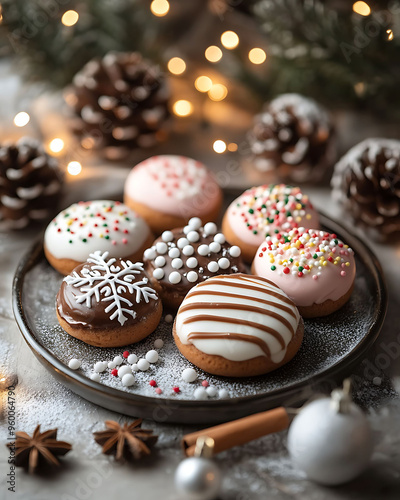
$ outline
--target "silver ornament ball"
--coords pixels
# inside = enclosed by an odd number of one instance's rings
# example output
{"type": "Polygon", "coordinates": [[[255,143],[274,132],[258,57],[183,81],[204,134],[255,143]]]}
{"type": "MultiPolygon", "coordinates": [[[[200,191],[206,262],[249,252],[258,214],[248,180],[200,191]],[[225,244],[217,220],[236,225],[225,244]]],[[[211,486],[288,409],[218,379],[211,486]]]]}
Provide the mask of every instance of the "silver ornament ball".
{"type": "Polygon", "coordinates": [[[360,474],[368,465],[372,451],[372,440],[370,428],[368,421],[358,406],[349,401],[345,412],[336,411],[331,398],[323,398],[306,405],[292,422],[288,435],[288,448],[294,464],[301,470],[305,472],[308,478],[316,482],[327,485],[338,485],[350,481],[360,474]]]}
{"type": "Polygon", "coordinates": [[[178,491],[183,494],[185,499],[190,500],[212,500],[216,498],[220,491],[222,480],[220,470],[214,462],[208,459],[201,457],[193,457],[183,460],[179,465],[175,474],[175,484],[178,491]]]}

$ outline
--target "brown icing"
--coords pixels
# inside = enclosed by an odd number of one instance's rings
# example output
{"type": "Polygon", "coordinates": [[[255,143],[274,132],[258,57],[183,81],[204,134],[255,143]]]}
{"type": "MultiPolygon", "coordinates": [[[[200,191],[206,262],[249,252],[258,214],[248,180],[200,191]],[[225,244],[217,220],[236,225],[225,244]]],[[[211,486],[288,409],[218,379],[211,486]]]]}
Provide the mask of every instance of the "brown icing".
{"type": "Polygon", "coordinates": [[[253,343],[259,346],[263,351],[267,357],[270,357],[270,351],[267,345],[263,340],[258,337],[249,335],[234,333],[221,333],[199,332],[193,332],[188,335],[188,340],[203,339],[224,339],[237,340],[249,342],[253,343]]]}

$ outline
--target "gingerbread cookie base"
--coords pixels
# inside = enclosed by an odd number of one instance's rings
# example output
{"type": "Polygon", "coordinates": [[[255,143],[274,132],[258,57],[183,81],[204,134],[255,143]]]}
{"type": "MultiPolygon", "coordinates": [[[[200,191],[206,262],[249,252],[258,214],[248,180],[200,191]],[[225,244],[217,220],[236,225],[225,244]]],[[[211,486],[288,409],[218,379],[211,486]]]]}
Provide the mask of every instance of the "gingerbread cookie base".
{"type": "Polygon", "coordinates": [[[243,241],[242,239],[237,236],[231,227],[226,216],[222,220],[222,232],[226,237],[227,241],[232,245],[236,245],[240,247],[242,252],[241,254],[244,261],[250,264],[252,261],[255,255],[259,245],[252,245],[243,241]]]}
{"type": "MultiPolygon", "coordinates": [[[[124,203],[138,214],[145,220],[152,230],[158,237],[163,231],[185,226],[189,218],[194,215],[199,215],[196,213],[191,213],[190,209],[186,213],[182,213],[182,217],[160,212],[145,205],[135,201],[125,194],[124,199],[124,203]]],[[[202,220],[217,222],[223,201],[221,190],[208,211],[200,214],[202,220]]]]}
{"type": "MultiPolygon", "coordinates": [[[[56,270],[63,275],[67,275],[71,273],[76,267],[83,263],[71,259],[63,258],[61,259],[54,257],[44,244],[44,251],[46,258],[52,267],[56,270]]],[[[133,262],[141,262],[143,258],[143,253],[145,249],[149,247],[152,243],[154,239],[153,233],[152,235],[151,231],[142,246],[134,253],[123,257],[126,260],[130,260],[133,262]]]]}
{"type": "Polygon", "coordinates": [[[327,316],[335,312],[345,305],[349,300],[354,288],[354,282],[353,284],[346,294],[341,297],[335,301],[329,299],[320,304],[315,303],[310,306],[297,306],[300,314],[305,318],[315,318],[320,317],[327,316]]]}
{"type": "Polygon", "coordinates": [[[180,352],[186,359],[199,368],[210,374],[229,377],[246,377],[263,375],[276,369],[287,363],[293,358],[300,348],[303,339],[304,331],[304,324],[301,317],[295,334],[288,344],[286,354],[280,363],[274,363],[265,356],[261,356],[243,361],[232,361],[220,356],[207,354],[199,350],[192,344],[183,344],[180,340],[176,332],[176,324],[174,321],[173,330],[174,340],[180,352]]]}
{"type": "Polygon", "coordinates": [[[115,328],[101,329],[94,329],[73,327],[63,319],[62,319],[57,310],[57,318],[62,328],[70,335],[90,345],[97,347],[118,347],[136,343],[150,335],[157,327],[161,319],[162,313],[162,306],[160,301],[158,307],[152,314],[142,318],[140,322],[136,324],[122,327],[117,325],[115,328]]]}

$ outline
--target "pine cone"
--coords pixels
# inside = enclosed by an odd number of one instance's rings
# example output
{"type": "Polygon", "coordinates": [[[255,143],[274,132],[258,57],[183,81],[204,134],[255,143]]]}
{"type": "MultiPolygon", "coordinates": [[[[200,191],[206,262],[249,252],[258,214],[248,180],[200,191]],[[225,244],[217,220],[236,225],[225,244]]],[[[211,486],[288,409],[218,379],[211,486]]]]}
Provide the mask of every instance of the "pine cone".
{"type": "Polygon", "coordinates": [[[330,119],[326,111],[313,100],[297,94],[282,94],[265,106],[261,114],[255,116],[253,127],[248,136],[254,164],[257,169],[263,172],[275,170],[279,180],[286,183],[311,182],[317,182],[324,176],[327,166],[334,161],[334,153],[332,137],[333,129],[330,119]]]}
{"type": "Polygon", "coordinates": [[[62,183],[62,177],[57,165],[57,161],[45,153],[39,141],[26,137],[21,139],[15,144],[5,144],[0,147],[0,230],[18,229],[26,227],[30,221],[42,220],[50,218],[57,204],[62,183]]]}
{"type": "Polygon", "coordinates": [[[126,158],[134,149],[152,147],[165,136],[162,127],[169,116],[167,105],[170,93],[168,84],[159,68],[143,58],[139,53],[124,53],[110,52],[100,60],[95,59],[87,63],[74,78],[73,86],[67,91],[65,97],[67,102],[74,110],[78,117],[72,124],[73,131],[80,137],[81,145],[86,149],[99,149],[106,158],[114,160],[126,158]]]}
{"type": "Polygon", "coordinates": [[[343,207],[356,223],[365,228],[369,229],[372,235],[378,239],[384,239],[390,236],[400,236],[400,141],[384,139],[367,139],[350,149],[335,166],[334,173],[332,179],[333,197],[341,203],[343,207]]]}

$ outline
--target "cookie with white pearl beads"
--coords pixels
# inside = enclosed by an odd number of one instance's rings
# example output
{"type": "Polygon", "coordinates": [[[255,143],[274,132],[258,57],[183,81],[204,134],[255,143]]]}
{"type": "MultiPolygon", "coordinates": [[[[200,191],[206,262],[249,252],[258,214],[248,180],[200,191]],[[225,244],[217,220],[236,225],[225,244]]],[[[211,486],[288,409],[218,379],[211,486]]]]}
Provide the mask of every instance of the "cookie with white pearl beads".
{"type": "Polygon", "coordinates": [[[228,243],[223,233],[219,232],[215,223],[209,221],[204,226],[200,218],[195,217],[190,219],[186,226],[177,229],[164,231],[160,237],[154,241],[153,245],[144,252],[144,259],[145,267],[151,278],[152,285],[159,293],[165,305],[175,309],[178,308],[188,291],[194,286],[210,277],[223,274],[231,274],[245,271],[241,256],[241,249],[237,246],[233,246],[228,243]]]}

